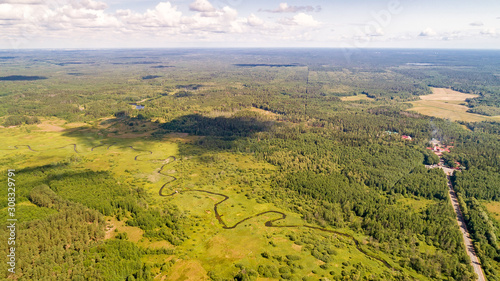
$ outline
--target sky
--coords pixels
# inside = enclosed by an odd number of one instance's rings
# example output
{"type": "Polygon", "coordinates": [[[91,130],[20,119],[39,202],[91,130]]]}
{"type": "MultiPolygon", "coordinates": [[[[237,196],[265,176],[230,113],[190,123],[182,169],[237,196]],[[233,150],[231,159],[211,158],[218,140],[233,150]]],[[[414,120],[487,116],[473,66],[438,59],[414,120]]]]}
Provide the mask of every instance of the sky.
{"type": "Polygon", "coordinates": [[[190,48],[237,47],[301,47],[340,48],[448,48],[471,49],[500,49],[500,0],[464,0],[320,0],[300,1],[248,0],[36,0],[0,0],[0,49],[62,48],[67,49],[120,48],[171,48],[186,47],[190,48]]]}

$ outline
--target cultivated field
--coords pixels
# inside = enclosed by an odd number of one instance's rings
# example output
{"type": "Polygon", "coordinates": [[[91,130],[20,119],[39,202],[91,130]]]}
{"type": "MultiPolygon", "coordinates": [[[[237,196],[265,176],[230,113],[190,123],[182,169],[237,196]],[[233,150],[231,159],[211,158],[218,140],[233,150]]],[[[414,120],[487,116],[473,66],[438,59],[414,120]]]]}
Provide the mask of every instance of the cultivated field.
{"type": "Polygon", "coordinates": [[[414,107],[407,110],[418,112],[425,115],[437,117],[454,121],[480,122],[481,121],[500,121],[500,116],[491,117],[466,112],[470,108],[460,103],[464,103],[466,99],[477,97],[477,95],[467,94],[443,88],[432,88],[433,94],[424,96],[420,96],[421,100],[419,101],[411,102],[414,107]]]}
{"type": "Polygon", "coordinates": [[[476,95],[463,93],[449,89],[443,88],[432,88],[433,94],[430,95],[420,96],[421,100],[440,101],[464,101],[469,98],[472,98],[479,97],[479,95],[476,95]]]}

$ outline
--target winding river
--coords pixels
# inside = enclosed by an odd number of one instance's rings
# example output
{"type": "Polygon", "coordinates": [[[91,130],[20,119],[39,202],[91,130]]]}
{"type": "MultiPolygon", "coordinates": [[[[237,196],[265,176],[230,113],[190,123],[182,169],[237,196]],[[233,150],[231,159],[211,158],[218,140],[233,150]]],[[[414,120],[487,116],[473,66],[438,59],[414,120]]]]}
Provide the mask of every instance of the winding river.
{"type": "MultiPolygon", "coordinates": [[[[223,229],[233,229],[245,222],[254,218],[268,214],[275,214],[278,216],[265,222],[265,227],[284,228],[308,228],[323,232],[331,233],[337,235],[347,238],[353,241],[358,251],[359,251],[369,258],[376,260],[380,262],[390,269],[400,271],[392,266],[385,260],[368,252],[361,247],[361,243],[355,238],[352,235],[328,229],[310,225],[303,224],[291,225],[283,225],[275,224],[276,222],[285,220],[287,216],[285,213],[271,210],[251,215],[240,220],[233,225],[228,225],[222,218],[223,215],[219,213],[218,206],[226,201],[230,199],[230,197],[224,194],[211,191],[208,190],[196,189],[177,190],[171,193],[164,193],[165,188],[172,183],[177,180],[177,178],[168,174],[163,173],[164,168],[178,159],[174,156],[170,156],[164,159],[140,159],[141,157],[152,155],[153,151],[137,149],[132,146],[121,147],[124,148],[129,148],[135,151],[142,152],[134,157],[134,161],[165,162],[158,171],[159,174],[170,178],[172,179],[162,185],[159,190],[159,195],[163,197],[170,197],[179,194],[191,192],[203,193],[222,197],[222,199],[214,204],[213,208],[215,217],[223,229]]],[[[108,144],[102,143],[96,146],[92,147],[90,151],[95,151],[96,148],[107,146],[106,150],[108,150],[117,143],[116,142],[108,144]]],[[[12,149],[2,149],[5,150],[15,150],[20,148],[18,147],[25,147],[31,151],[35,152],[39,152],[38,150],[34,150],[28,145],[17,145],[12,149]]],[[[69,146],[72,146],[75,153],[79,153],[76,144],[69,144],[64,146],[55,148],[56,149],[62,149],[69,146]]]]}

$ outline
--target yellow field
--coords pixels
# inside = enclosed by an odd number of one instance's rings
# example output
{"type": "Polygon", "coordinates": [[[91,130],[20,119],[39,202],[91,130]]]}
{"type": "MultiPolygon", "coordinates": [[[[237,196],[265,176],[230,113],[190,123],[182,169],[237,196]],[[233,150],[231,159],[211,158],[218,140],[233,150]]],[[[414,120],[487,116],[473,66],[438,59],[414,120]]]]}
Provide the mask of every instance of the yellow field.
{"type": "Polygon", "coordinates": [[[484,205],[489,213],[491,214],[493,218],[499,222],[500,222],[500,202],[488,202],[484,204],[484,205]]]}
{"type": "Polygon", "coordinates": [[[433,94],[425,96],[420,96],[421,100],[419,101],[411,102],[414,107],[407,110],[418,112],[425,115],[437,117],[454,121],[458,120],[470,122],[491,121],[500,121],[500,116],[491,117],[465,112],[469,109],[467,106],[461,105],[467,98],[472,98],[477,97],[477,95],[467,94],[443,88],[432,88],[433,94]]]}
{"type": "Polygon", "coordinates": [[[469,98],[474,98],[479,97],[479,95],[467,94],[456,91],[450,89],[442,88],[432,88],[433,94],[430,95],[420,96],[421,100],[442,101],[464,101],[469,98]]]}

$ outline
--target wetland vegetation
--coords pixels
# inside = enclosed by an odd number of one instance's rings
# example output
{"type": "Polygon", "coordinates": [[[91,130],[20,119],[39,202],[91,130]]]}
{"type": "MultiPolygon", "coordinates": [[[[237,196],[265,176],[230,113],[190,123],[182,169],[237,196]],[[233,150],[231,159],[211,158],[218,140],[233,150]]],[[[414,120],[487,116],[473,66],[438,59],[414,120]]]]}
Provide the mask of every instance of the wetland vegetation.
{"type": "MultiPolygon", "coordinates": [[[[19,265],[15,277],[20,280],[41,280],[50,276],[55,280],[442,280],[475,280],[447,193],[447,180],[441,169],[425,169],[439,160],[427,148],[432,137],[453,148],[442,156],[447,163],[459,162],[463,169],[452,177],[475,247],[488,280],[499,280],[500,264],[498,205],[500,201],[500,146],[498,116],[500,53],[492,51],[367,50],[354,52],[349,62],[341,50],[310,49],[260,50],[169,50],[113,50],[0,53],[2,77],[48,77],[40,80],[0,81],[1,179],[6,182],[7,169],[16,169],[19,265]],[[459,115],[455,119],[447,110],[459,115]]],[[[1,217],[7,218],[7,201],[1,201],[1,217]]],[[[0,243],[0,251],[8,252],[7,243],[0,243]]],[[[6,277],[6,263],[1,263],[2,277],[6,277]]]]}

